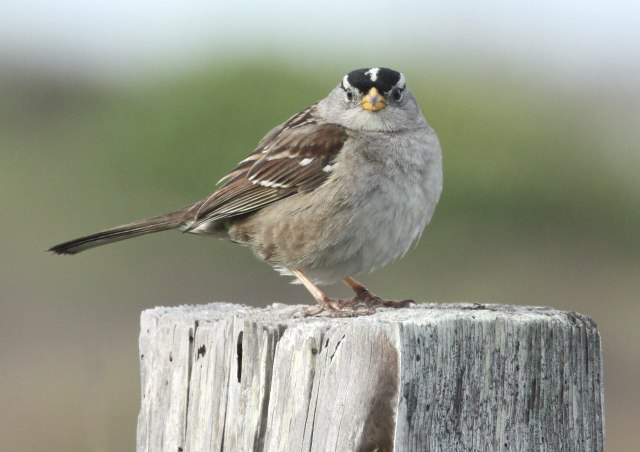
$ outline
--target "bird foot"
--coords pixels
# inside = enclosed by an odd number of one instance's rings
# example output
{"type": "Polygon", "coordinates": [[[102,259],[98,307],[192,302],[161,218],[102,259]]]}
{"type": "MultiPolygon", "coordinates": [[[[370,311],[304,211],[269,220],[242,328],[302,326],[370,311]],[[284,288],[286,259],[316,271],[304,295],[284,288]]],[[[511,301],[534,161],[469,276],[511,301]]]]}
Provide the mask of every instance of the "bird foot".
{"type": "Polygon", "coordinates": [[[375,313],[377,307],[382,307],[401,308],[415,306],[414,300],[385,300],[371,293],[367,290],[363,290],[358,292],[352,299],[338,299],[338,300],[327,298],[319,301],[317,305],[305,308],[304,312],[304,316],[309,317],[318,315],[324,312],[328,313],[330,317],[350,317],[370,315],[375,313]]]}
{"type": "Polygon", "coordinates": [[[341,318],[342,317],[353,317],[373,314],[376,310],[372,307],[343,303],[350,300],[339,300],[327,298],[320,301],[316,305],[305,308],[303,314],[306,317],[311,317],[319,315],[325,312],[331,317],[341,318]]]}
{"type": "Polygon", "coordinates": [[[415,302],[409,299],[405,300],[385,300],[373,294],[368,289],[358,290],[356,295],[352,299],[340,300],[341,306],[350,306],[363,305],[372,308],[383,306],[385,307],[400,308],[415,306],[415,302]]]}

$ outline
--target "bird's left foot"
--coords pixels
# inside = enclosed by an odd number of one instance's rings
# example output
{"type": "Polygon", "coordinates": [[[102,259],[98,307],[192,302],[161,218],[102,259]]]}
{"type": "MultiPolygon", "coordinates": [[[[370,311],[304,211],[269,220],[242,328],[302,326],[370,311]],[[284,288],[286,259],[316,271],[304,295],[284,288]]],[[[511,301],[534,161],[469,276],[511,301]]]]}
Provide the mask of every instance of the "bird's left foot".
{"type": "Polygon", "coordinates": [[[373,294],[360,283],[351,277],[348,277],[344,279],[345,284],[351,288],[356,294],[352,299],[344,300],[340,300],[341,306],[365,306],[371,309],[375,310],[375,308],[381,306],[395,308],[401,308],[415,306],[415,302],[412,300],[385,300],[373,294]]]}
{"type": "Polygon", "coordinates": [[[345,307],[358,308],[360,309],[365,308],[375,311],[375,307],[382,307],[401,308],[415,306],[415,302],[409,299],[405,300],[385,300],[373,294],[368,290],[363,287],[362,290],[357,291],[356,295],[351,299],[341,299],[338,303],[341,308],[345,307]]]}

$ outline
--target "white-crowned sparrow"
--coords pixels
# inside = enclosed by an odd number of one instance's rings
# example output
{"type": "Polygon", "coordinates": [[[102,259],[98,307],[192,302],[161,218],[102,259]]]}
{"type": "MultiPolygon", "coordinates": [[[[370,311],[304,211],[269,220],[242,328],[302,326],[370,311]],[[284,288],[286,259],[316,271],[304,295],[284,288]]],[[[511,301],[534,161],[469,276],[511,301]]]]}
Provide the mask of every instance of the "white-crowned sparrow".
{"type": "Polygon", "coordinates": [[[442,189],[441,149],[436,135],[423,116],[401,73],[381,67],[355,70],[346,75],[338,86],[324,99],[295,115],[266,135],[255,150],[222,179],[225,183],[209,197],[176,211],[110,229],[54,246],[49,251],[59,254],[73,254],[97,246],[149,233],[172,229],[227,239],[251,247],[256,255],[285,274],[294,275],[313,295],[318,304],[305,310],[308,316],[327,311],[332,315],[351,315],[371,313],[375,306],[405,306],[411,301],[386,301],[372,294],[349,275],[375,270],[403,255],[419,237],[432,216],[442,189]],[[356,292],[355,298],[348,300],[331,300],[316,285],[335,282],[341,279],[356,292]]]}

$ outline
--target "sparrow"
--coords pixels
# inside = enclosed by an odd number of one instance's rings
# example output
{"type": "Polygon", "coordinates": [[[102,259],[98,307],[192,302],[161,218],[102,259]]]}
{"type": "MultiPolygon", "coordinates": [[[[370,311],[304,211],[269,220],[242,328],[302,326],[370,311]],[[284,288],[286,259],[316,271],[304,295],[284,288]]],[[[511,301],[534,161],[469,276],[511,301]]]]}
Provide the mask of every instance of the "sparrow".
{"type": "Polygon", "coordinates": [[[316,304],[305,309],[304,315],[313,316],[325,312],[332,316],[370,315],[378,306],[401,307],[412,305],[412,300],[392,301],[375,296],[352,276],[373,271],[404,255],[418,239],[431,219],[442,190],[443,181],[441,148],[436,134],[425,119],[402,73],[381,66],[350,71],[325,98],[296,114],[266,134],[252,153],[222,178],[216,191],[204,199],[171,212],[108,229],[53,246],[49,251],[56,254],[74,254],[95,247],[138,236],[173,229],[193,234],[222,238],[251,248],[257,257],[274,267],[283,274],[294,276],[314,297],[316,304]],[[356,293],[352,299],[331,299],[318,286],[343,281],[356,293]]]}

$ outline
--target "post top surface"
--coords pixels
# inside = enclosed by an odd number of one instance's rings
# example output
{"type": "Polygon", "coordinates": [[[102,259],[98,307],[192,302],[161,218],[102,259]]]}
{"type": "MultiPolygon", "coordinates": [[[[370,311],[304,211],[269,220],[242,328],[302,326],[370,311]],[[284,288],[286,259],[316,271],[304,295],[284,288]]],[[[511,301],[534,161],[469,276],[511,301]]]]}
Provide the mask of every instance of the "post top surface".
{"type": "Polygon", "coordinates": [[[277,303],[261,308],[232,303],[223,303],[217,302],[203,305],[184,305],[173,307],[158,307],[146,310],[142,314],[142,319],[180,319],[188,322],[199,321],[214,321],[234,318],[287,325],[316,324],[329,322],[336,325],[369,323],[378,324],[398,323],[407,324],[427,324],[456,319],[479,322],[493,322],[499,319],[512,322],[525,323],[551,321],[573,324],[583,324],[596,329],[596,323],[588,316],[574,312],[563,311],[544,306],[523,306],[500,304],[458,303],[426,303],[404,309],[380,308],[374,315],[345,318],[332,318],[325,315],[316,317],[302,317],[300,314],[306,305],[288,305],[277,303]]]}

